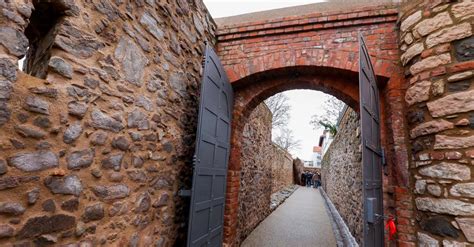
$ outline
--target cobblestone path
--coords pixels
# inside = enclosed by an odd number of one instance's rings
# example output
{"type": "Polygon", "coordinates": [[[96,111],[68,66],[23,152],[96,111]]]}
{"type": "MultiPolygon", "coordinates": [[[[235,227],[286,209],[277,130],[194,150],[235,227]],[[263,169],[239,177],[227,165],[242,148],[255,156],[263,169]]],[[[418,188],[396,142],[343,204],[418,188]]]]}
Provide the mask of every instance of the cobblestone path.
{"type": "Polygon", "coordinates": [[[336,242],[329,218],[324,204],[324,200],[318,190],[313,188],[299,187],[291,196],[263,221],[258,226],[245,240],[241,246],[246,247],[295,247],[320,246],[329,247],[336,246],[336,242]]]}

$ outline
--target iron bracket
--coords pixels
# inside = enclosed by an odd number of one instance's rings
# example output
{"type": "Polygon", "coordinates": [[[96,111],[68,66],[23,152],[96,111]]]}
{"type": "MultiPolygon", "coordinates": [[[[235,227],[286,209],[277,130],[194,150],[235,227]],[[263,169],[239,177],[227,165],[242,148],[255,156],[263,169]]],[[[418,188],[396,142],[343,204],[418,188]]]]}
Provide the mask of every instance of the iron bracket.
{"type": "Polygon", "coordinates": [[[385,167],[386,163],[385,154],[385,150],[382,146],[381,150],[381,154],[382,158],[381,156],[382,161],[382,165],[384,165],[385,167]]]}
{"type": "Polygon", "coordinates": [[[190,197],[191,195],[191,190],[188,190],[182,189],[178,191],[178,195],[182,197],[190,197]]]}

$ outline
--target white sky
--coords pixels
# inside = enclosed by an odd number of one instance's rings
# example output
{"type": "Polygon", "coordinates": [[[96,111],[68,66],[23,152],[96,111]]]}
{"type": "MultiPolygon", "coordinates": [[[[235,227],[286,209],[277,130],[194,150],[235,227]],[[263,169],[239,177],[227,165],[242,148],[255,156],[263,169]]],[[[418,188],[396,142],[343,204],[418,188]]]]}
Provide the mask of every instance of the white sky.
{"type": "MultiPolygon", "coordinates": [[[[293,155],[305,160],[312,160],[312,147],[318,144],[319,137],[322,133],[322,129],[315,131],[309,123],[312,115],[322,111],[321,106],[328,95],[318,91],[308,90],[291,90],[283,93],[289,97],[291,106],[290,117],[288,128],[292,130],[296,138],[302,141],[300,150],[294,152],[293,155]]],[[[204,0],[205,4],[213,17],[216,18],[242,14],[247,13],[286,7],[321,2],[325,2],[321,0],[293,0],[289,1],[275,0],[204,0]]]]}
{"type": "Polygon", "coordinates": [[[204,2],[212,16],[215,18],[237,15],[253,12],[268,10],[293,6],[315,3],[320,2],[324,2],[324,0],[293,0],[289,1],[277,0],[204,0],[204,2]]]}
{"type": "Polygon", "coordinates": [[[289,99],[289,103],[291,107],[290,112],[290,118],[288,126],[288,129],[292,130],[296,139],[301,141],[301,146],[299,150],[295,150],[292,154],[294,156],[304,160],[312,160],[312,147],[317,145],[323,129],[314,130],[312,125],[309,124],[312,116],[317,113],[320,113],[322,110],[321,106],[326,99],[333,96],[314,90],[291,90],[283,92],[289,99]]]}

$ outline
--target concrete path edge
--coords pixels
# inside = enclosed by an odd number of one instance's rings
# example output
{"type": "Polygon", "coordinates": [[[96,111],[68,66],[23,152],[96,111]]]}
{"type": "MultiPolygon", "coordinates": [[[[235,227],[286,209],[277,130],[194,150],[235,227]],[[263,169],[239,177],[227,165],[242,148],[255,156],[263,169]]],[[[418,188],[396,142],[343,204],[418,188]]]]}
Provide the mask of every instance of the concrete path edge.
{"type": "Polygon", "coordinates": [[[319,187],[319,190],[325,202],[326,208],[331,219],[338,247],[339,246],[359,247],[357,242],[350,232],[348,227],[342,218],[322,187],[319,187]]]}

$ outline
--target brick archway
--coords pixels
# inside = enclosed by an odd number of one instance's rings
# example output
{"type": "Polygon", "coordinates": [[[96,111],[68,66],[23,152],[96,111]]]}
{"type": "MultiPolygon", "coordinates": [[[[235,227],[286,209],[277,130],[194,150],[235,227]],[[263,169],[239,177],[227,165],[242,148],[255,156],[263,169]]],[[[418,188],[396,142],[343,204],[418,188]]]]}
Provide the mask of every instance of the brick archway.
{"type": "MultiPolygon", "coordinates": [[[[390,5],[384,5],[324,13],[318,13],[242,23],[218,23],[218,53],[220,57],[235,91],[231,156],[229,166],[225,213],[224,218],[224,241],[227,246],[234,246],[236,241],[240,182],[240,152],[243,127],[252,110],[265,99],[279,92],[294,89],[310,89],[322,91],[338,98],[357,111],[359,102],[358,73],[358,49],[357,36],[360,31],[366,38],[380,87],[382,122],[382,142],[387,151],[389,171],[389,176],[384,176],[384,201],[386,213],[395,214],[402,209],[405,216],[411,212],[408,194],[408,163],[404,114],[404,99],[405,83],[398,61],[399,57],[396,33],[397,8],[390,5]]],[[[408,223],[399,222],[401,238],[411,238],[408,223]]]]}
{"type": "MultiPolygon", "coordinates": [[[[352,71],[335,68],[320,67],[314,66],[297,66],[265,71],[250,75],[237,81],[233,82],[234,90],[234,107],[232,128],[231,153],[229,165],[227,191],[226,194],[225,227],[225,243],[232,245],[235,241],[237,229],[241,166],[241,148],[243,137],[242,135],[244,126],[253,110],[266,99],[273,95],[284,91],[296,89],[308,89],[321,91],[334,96],[344,102],[357,111],[359,107],[359,97],[358,74],[352,71]]],[[[381,105],[386,106],[386,100],[385,90],[389,78],[379,76],[381,91],[381,105]]],[[[391,135],[386,128],[382,128],[382,135],[384,146],[387,144],[387,135],[391,135]]],[[[382,115],[386,117],[385,111],[386,107],[382,107],[382,115]]],[[[387,118],[383,117],[382,121],[386,127],[387,118]]],[[[393,183],[387,179],[386,184],[393,183]]]]}

